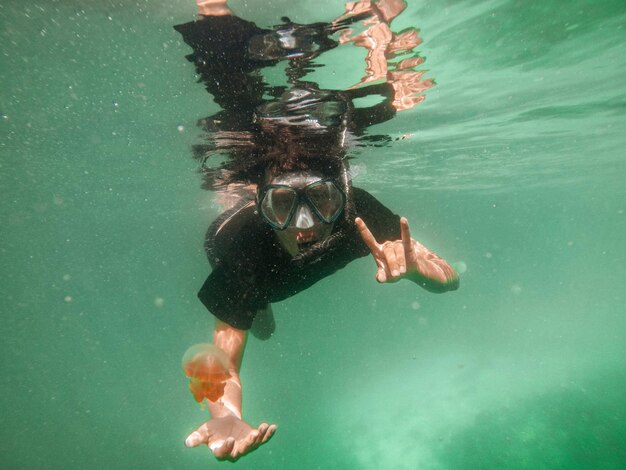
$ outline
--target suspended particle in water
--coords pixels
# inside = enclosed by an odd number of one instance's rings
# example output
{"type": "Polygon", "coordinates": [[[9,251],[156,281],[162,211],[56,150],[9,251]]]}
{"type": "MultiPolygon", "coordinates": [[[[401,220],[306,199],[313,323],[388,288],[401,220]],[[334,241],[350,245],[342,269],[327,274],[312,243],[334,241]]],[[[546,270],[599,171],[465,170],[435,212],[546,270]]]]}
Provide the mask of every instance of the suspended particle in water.
{"type": "Polygon", "coordinates": [[[72,302],[73,299],[72,296],[68,295],[64,297],[64,301],[68,303],[71,302],[72,302]]]}
{"type": "Polygon", "coordinates": [[[414,310],[418,310],[420,307],[420,306],[419,302],[415,301],[414,300],[411,304],[411,308],[414,310]]]}
{"type": "Polygon", "coordinates": [[[178,133],[179,132],[181,133],[185,131],[185,129],[183,125],[181,125],[177,126],[178,133]]]}
{"type": "Polygon", "coordinates": [[[159,308],[163,307],[164,303],[165,302],[163,298],[159,297],[157,297],[154,299],[154,303],[155,307],[159,308]]]}
{"type": "Polygon", "coordinates": [[[491,252],[487,252],[486,251],[485,256],[487,259],[491,259],[493,255],[492,254],[491,252]]]}
{"type": "Polygon", "coordinates": [[[459,262],[454,263],[453,267],[454,267],[457,272],[457,273],[462,274],[466,272],[467,271],[467,267],[466,263],[462,261],[457,261],[459,262]]]}
{"type": "Polygon", "coordinates": [[[71,279],[71,275],[69,274],[64,274],[62,278],[65,281],[69,281],[71,279]]]}
{"type": "Polygon", "coordinates": [[[190,347],[185,353],[182,360],[182,367],[185,374],[190,380],[189,388],[194,398],[198,403],[202,403],[205,398],[213,403],[223,396],[226,382],[230,377],[228,356],[223,350],[213,344],[201,343],[190,347]]]}
{"type": "Polygon", "coordinates": [[[522,292],[522,288],[520,285],[516,284],[515,284],[511,287],[511,291],[514,295],[518,295],[522,292]]]}

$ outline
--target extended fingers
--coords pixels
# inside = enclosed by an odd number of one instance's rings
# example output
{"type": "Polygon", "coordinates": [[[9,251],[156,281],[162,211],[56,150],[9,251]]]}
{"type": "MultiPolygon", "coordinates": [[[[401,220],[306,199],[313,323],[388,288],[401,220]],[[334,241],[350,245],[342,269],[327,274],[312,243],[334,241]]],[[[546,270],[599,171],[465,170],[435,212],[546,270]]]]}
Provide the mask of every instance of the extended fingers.
{"type": "Polygon", "coordinates": [[[262,423],[258,428],[258,436],[255,442],[259,445],[267,441],[271,436],[276,428],[276,425],[271,425],[271,426],[267,423],[262,423]]]}
{"type": "Polygon", "coordinates": [[[400,220],[401,238],[406,250],[411,248],[411,236],[409,228],[408,221],[404,216],[400,220]]]}
{"type": "Polygon", "coordinates": [[[263,439],[263,443],[267,442],[268,440],[272,438],[277,428],[278,427],[274,424],[273,424],[269,426],[267,431],[263,439]]]}
{"type": "Polygon", "coordinates": [[[245,439],[238,441],[231,452],[230,459],[234,461],[242,456],[247,454],[259,447],[258,441],[260,434],[259,429],[253,429],[246,437],[245,439]]]}
{"type": "Polygon", "coordinates": [[[355,220],[355,223],[364,242],[375,256],[380,252],[380,247],[375,238],[365,223],[361,218],[357,217],[355,220]]]}
{"type": "Polygon", "coordinates": [[[258,446],[266,442],[271,438],[274,433],[276,429],[276,424],[269,425],[266,423],[262,423],[258,429],[259,434],[256,441],[258,446]]]}
{"type": "Polygon", "coordinates": [[[375,260],[378,267],[376,275],[377,282],[383,283],[387,281],[388,275],[386,265],[382,259],[384,256],[382,247],[377,242],[375,238],[362,219],[357,216],[355,223],[364,242],[368,247],[374,257],[375,260]]]}
{"type": "Polygon", "coordinates": [[[269,425],[266,423],[262,423],[257,429],[253,429],[248,436],[244,440],[237,443],[231,451],[227,459],[234,461],[247,454],[253,451],[270,439],[276,429],[276,425],[269,425]]]}
{"type": "Polygon", "coordinates": [[[372,234],[360,218],[354,219],[363,239],[375,256],[378,267],[376,278],[380,283],[399,280],[407,271],[414,258],[413,246],[407,218],[401,217],[400,224],[401,240],[391,241],[386,242],[381,245],[377,243],[372,234]]]}
{"type": "Polygon", "coordinates": [[[405,253],[406,263],[412,263],[415,257],[413,247],[413,240],[412,240],[407,219],[403,217],[400,219],[401,231],[401,235],[403,247],[404,255],[405,253]]]}

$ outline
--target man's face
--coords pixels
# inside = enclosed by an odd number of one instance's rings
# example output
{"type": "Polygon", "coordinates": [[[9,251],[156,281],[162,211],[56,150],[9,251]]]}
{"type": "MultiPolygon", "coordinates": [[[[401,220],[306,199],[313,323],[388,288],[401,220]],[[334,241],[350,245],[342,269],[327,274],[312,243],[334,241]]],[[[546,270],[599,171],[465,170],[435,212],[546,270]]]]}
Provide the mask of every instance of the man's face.
{"type": "MultiPolygon", "coordinates": [[[[315,243],[323,240],[331,234],[334,223],[327,223],[322,220],[318,216],[305,201],[300,200],[291,219],[288,226],[283,230],[273,229],[281,244],[290,255],[295,256],[301,251],[306,249],[315,243]]],[[[271,177],[267,181],[267,185],[285,185],[297,189],[301,189],[313,183],[315,183],[323,179],[323,175],[316,172],[290,172],[271,177]]]]}

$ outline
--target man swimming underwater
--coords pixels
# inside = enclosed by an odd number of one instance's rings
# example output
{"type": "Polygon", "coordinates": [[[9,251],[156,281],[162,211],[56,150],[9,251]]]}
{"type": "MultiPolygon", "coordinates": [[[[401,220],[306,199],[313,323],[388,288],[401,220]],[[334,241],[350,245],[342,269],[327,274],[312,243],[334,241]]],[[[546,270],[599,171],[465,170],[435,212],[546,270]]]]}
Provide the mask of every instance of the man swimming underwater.
{"type": "MultiPolygon", "coordinates": [[[[359,119],[348,95],[318,89],[313,84],[295,79],[288,88],[268,102],[250,100],[242,105],[221,97],[217,101],[236,115],[226,113],[210,121],[216,135],[227,135],[224,141],[231,145],[236,135],[243,136],[231,153],[231,161],[216,170],[207,170],[214,187],[243,182],[256,188],[254,199],[242,199],[213,222],[207,234],[205,248],[213,269],[198,294],[201,301],[216,318],[213,341],[229,358],[229,375],[222,396],[215,401],[208,401],[211,418],[189,435],[185,442],[190,448],[206,444],[218,459],[234,461],[268,441],[276,431],[276,425],[264,423],[255,428],[244,421],[242,413],[242,387],[239,374],[249,329],[258,337],[269,338],[275,328],[270,304],[289,298],[342,268],[355,259],[371,254],[377,266],[375,277],[380,284],[406,279],[432,292],[445,292],[459,288],[458,276],[448,263],[412,238],[407,220],[394,214],[364,190],[352,186],[347,157],[347,137],[359,119]],[[239,116],[249,114],[254,125],[242,131],[239,116]],[[236,123],[237,132],[224,133],[224,122],[236,123]]],[[[223,73],[216,64],[207,69],[207,55],[218,56],[212,48],[217,43],[205,40],[218,28],[231,28],[246,45],[246,61],[251,57],[251,44],[278,44],[271,38],[285,39],[287,33],[274,34],[232,17],[223,2],[205,2],[200,5],[201,20],[176,27],[195,51],[190,58],[204,77],[208,89],[217,90],[215,76],[223,73]]],[[[264,96],[249,86],[240,90],[247,98],[264,96]]],[[[290,47],[291,60],[297,56],[297,47],[290,47]]],[[[232,97],[241,96],[233,88],[232,97]]]]}

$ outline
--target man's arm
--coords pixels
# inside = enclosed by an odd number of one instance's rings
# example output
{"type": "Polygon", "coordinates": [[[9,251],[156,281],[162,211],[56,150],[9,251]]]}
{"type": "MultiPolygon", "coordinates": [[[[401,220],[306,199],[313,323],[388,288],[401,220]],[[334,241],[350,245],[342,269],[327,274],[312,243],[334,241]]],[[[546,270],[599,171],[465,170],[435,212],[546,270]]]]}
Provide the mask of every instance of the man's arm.
{"type": "Polygon", "coordinates": [[[220,320],[216,320],[214,332],[214,344],[224,351],[228,356],[230,365],[229,368],[230,377],[226,383],[224,394],[221,399],[214,403],[209,401],[209,409],[212,417],[216,418],[230,415],[235,416],[240,419],[242,418],[242,389],[239,374],[245,348],[247,337],[247,331],[235,328],[220,320]]]}
{"type": "Polygon", "coordinates": [[[198,7],[198,14],[205,16],[222,16],[231,15],[232,13],[230,9],[227,4],[227,0],[195,0],[198,7]]]}
{"type": "Polygon", "coordinates": [[[195,447],[202,444],[206,444],[218,460],[225,460],[236,461],[242,456],[251,452],[269,440],[276,429],[275,424],[262,423],[258,428],[254,428],[242,420],[242,389],[239,374],[245,348],[247,332],[233,327],[217,319],[214,334],[214,343],[226,353],[229,359],[229,371],[231,376],[226,384],[223,396],[216,403],[209,402],[209,407],[212,418],[206,422],[195,431],[189,435],[185,443],[189,447],[195,447]]]}

